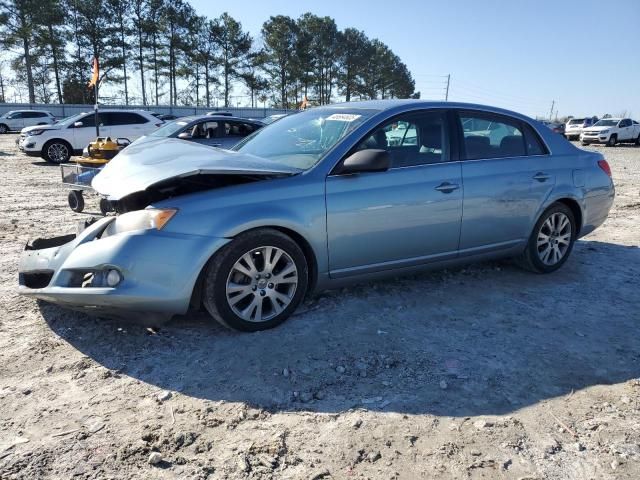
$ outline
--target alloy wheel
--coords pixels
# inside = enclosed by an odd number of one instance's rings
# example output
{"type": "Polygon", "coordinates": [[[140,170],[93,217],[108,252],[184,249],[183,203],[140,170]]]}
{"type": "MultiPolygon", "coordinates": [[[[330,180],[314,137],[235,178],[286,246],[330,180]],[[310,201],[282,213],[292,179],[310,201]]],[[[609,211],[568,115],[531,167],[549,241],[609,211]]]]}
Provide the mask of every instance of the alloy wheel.
{"type": "Polygon", "coordinates": [[[5,125],[0,125],[0,134],[4,134],[7,133],[8,129],[5,125]]]}
{"type": "Polygon", "coordinates": [[[69,158],[69,153],[67,148],[64,144],[58,143],[54,143],[49,146],[47,150],[47,154],[50,160],[56,163],[61,163],[65,161],[69,158]]]}
{"type": "Polygon", "coordinates": [[[264,246],[251,250],[240,257],[232,267],[226,282],[226,296],[228,304],[234,313],[244,320],[251,322],[265,322],[275,317],[288,307],[293,300],[298,283],[298,271],[295,263],[289,254],[280,248],[272,246],[264,246]]]}
{"type": "Polygon", "coordinates": [[[556,264],[562,260],[566,254],[571,244],[572,234],[571,220],[562,212],[556,212],[549,216],[540,228],[537,238],[537,253],[540,260],[546,265],[551,266],[556,264]]]}

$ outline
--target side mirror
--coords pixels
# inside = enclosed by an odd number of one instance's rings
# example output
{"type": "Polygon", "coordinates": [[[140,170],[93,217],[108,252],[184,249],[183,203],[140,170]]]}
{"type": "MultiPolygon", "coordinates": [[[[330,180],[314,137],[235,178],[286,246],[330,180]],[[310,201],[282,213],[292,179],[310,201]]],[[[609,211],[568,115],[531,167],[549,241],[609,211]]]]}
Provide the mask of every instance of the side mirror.
{"type": "Polygon", "coordinates": [[[78,121],[73,124],[74,128],[78,128],[83,127],[83,123],[82,121],[78,121]]]}
{"type": "Polygon", "coordinates": [[[183,139],[191,139],[192,137],[192,135],[188,132],[183,132],[178,135],[178,138],[183,139]]]}
{"type": "Polygon", "coordinates": [[[390,155],[387,150],[379,149],[364,149],[356,152],[346,158],[338,169],[336,173],[341,174],[347,174],[371,172],[381,172],[389,169],[391,164],[390,155]]]}

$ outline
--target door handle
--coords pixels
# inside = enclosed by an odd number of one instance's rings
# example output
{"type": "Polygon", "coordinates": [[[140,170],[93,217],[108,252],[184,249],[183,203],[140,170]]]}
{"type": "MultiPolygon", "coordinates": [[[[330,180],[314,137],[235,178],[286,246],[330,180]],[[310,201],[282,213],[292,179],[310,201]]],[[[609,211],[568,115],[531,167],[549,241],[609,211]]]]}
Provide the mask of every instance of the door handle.
{"type": "Polygon", "coordinates": [[[534,179],[540,182],[544,182],[550,178],[550,175],[547,174],[542,172],[539,172],[533,176],[533,180],[534,179]]]}
{"type": "Polygon", "coordinates": [[[450,183],[449,182],[445,182],[434,188],[437,190],[443,193],[450,193],[460,188],[459,185],[450,183]]]}

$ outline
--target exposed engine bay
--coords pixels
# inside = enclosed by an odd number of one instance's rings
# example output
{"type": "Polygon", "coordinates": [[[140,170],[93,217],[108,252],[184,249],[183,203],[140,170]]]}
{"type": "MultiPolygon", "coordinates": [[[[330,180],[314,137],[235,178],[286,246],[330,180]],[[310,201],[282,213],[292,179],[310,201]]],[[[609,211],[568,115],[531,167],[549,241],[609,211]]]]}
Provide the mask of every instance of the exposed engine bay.
{"type": "Polygon", "coordinates": [[[208,190],[216,189],[274,178],[283,175],[242,175],[206,174],[205,173],[183,177],[174,177],[151,186],[145,190],[132,193],[116,201],[112,201],[116,213],[120,214],[143,209],[156,202],[176,197],[208,190]]]}

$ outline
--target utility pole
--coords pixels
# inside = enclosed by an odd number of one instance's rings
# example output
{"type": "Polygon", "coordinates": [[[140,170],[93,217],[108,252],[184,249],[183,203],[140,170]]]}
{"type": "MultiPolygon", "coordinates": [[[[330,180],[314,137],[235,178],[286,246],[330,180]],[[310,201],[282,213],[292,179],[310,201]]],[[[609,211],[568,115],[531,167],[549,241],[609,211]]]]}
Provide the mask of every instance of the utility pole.
{"type": "Polygon", "coordinates": [[[447,80],[447,84],[446,88],[445,101],[448,101],[449,89],[450,83],[450,79],[451,75],[449,74],[448,73],[447,80]]]}
{"type": "Polygon", "coordinates": [[[553,116],[553,112],[555,104],[555,100],[552,100],[551,108],[550,111],[549,120],[551,121],[553,116]]]}

